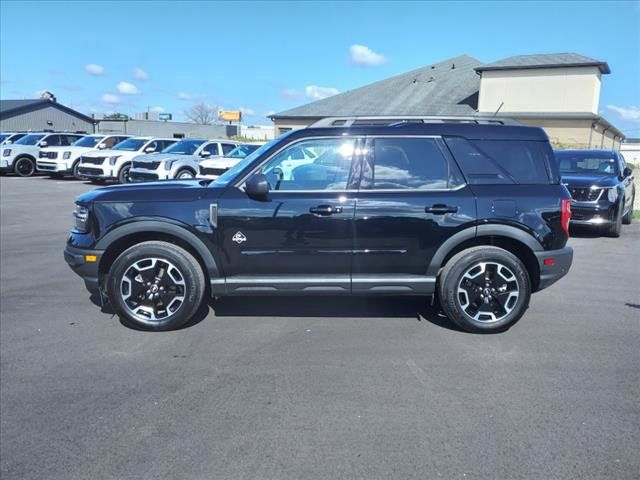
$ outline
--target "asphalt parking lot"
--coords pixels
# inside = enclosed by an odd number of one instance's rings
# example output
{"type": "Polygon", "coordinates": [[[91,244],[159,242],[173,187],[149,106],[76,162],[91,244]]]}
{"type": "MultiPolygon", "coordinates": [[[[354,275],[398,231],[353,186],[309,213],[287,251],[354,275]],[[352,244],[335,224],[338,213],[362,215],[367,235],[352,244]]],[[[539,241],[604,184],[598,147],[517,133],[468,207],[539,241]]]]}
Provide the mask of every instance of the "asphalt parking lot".
{"type": "Polygon", "coordinates": [[[85,182],[1,177],[0,182],[1,247],[0,356],[0,476],[4,479],[375,479],[404,478],[559,479],[637,479],[640,474],[640,221],[626,228],[619,239],[582,234],[570,240],[576,255],[571,273],[554,287],[534,295],[527,315],[509,331],[496,335],[474,335],[456,331],[418,299],[252,298],[219,300],[205,319],[185,329],[166,333],[147,333],[129,329],[91,303],[81,281],[64,263],[62,254],[75,196],[93,187],[85,182]]]}

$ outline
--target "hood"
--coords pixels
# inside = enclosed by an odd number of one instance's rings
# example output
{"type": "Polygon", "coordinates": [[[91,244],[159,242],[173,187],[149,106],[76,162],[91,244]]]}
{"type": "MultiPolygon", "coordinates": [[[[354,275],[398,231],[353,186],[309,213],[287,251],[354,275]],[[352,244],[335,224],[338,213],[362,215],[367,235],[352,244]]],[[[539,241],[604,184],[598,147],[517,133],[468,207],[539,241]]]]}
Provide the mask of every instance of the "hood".
{"type": "Polygon", "coordinates": [[[212,198],[217,198],[223,189],[209,187],[210,180],[202,179],[188,179],[186,180],[163,181],[125,184],[98,188],[77,197],[77,203],[88,204],[94,202],[164,202],[191,201],[206,194],[212,198]]]}
{"type": "Polygon", "coordinates": [[[617,175],[575,175],[565,174],[561,176],[561,182],[569,187],[576,187],[581,188],[594,186],[601,187],[615,187],[619,182],[617,175]]]}
{"type": "Polygon", "coordinates": [[[145,154],[134,157],[136,162],[153,162],[160,161],[160,162],[172,159],[180,159],[190,157],[186,155],[173,154],[165,153],[155,153],[151,154],[145,154]]]}
{"type": "Polygon", "coordinates": [[[8,145],[4,145],[2,146],[3,150],[7,149],[11,149],[12,155],[13,155],[18,152],[38,152],[41,148],[37,145],[22,145],[10,144],[8,145]]]}
{"type": "Polygon", "coordinates": [[[119,156],[128,155],[126,156],[138,155],[141,153],[137,151],[128,151],[120,150],[104,149],[100,150],[96,149],[92,149],[88,152],[90,157],[100,157],[119,156]]]}
{"type": "MultiPolygon", "coordinates": [[[[42,148],[41,151],[46,152],[64,152],[69,151],[73,153],[79,153],[91,151],[95,150],[98,151],[96,148],[90,147],[63,146],[56,146],[54,147],[50,147],[42,148]]],[[[105,150],[98,150],[103,152],[105,150]]]]}

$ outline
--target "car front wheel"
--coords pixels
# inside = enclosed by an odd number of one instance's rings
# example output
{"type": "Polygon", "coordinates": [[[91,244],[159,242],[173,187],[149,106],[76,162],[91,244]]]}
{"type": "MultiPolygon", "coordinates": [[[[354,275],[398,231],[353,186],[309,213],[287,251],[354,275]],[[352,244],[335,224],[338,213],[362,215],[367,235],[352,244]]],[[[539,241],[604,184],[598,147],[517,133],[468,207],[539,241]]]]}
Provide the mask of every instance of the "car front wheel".
{"type": "Polygon", "coordinates": [[[176,179],[190,179],[194,178],[194,173],[187,169],[182,169],[184,170],[180,170],[176,175],[176,179]]]}
{"type": "Polygon", "coordinates": [[[107,281],[107,295],[116,312],[124,323],[135,328],[158,331],[178,329],[188,323],[201,306],[205,290],[205,278],[200,264],[189,252],[171,243],[156,241],[150,241],[135,245],[124,251],[113,263],[107,281]]]}
{"type": "Polygon", "coordinates": [[[121,168],[121,169],[118,175],[118,179],[119,183],[123,184],[126,183],[131,183],[132,179],[130,173],[131,165],[126,165],[121,168]]]}
{"type": "Polygon", "coordinates": [[[452,257],[446,264],[439,277],[439,295],[441,305],[446,315],[457,325],[466,331],[491,333],[503,331],[518,320],[528,308],[531,291],[531,284],[528,273],[520,260],[513,254],[501,248],[485,246],[466,249],[452,257]]]}
{"type": "Polygon", "coordinates": [[[31,158],[27,157],[21,157],[16,160],[14,168],[14,173],[21,177],[28,177],[33,175],[35,171],[35,163],[31,158]]]}

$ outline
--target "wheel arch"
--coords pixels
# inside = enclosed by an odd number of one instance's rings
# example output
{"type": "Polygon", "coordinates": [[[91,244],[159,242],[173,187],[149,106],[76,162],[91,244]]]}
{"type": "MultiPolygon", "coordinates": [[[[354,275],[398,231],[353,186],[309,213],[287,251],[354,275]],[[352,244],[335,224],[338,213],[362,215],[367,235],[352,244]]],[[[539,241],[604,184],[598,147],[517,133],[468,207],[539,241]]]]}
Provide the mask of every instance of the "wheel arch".
{"type": "Polygon", "coordinates": [[[134,222],[123,225],[112,230],[98,241],[95,248],[104,252],[101,257],[98,269],[100,276],[106,274],[110,267],[118,256],[124,251],[135,244],[150,240],[167,241],[183,248],[191,253],[201,265],[208,282],[216,278],[220,278],[220,273],[216,262],[210,250],[202,240],[184,227],[163,221],[145,220],[146,221],[134,222]]]}
{"type": "Polygon", "coordinates": [[[534,252],[545,250],[542,246],[533,236],[522,230],[512,226],[511,225],[481,225],[463,230],[452,236],[440,246],[434,255],[428,268],[427,275],[437,277],[441,269],[453,256],[462,251],[475,246],[494,246],[505,249],[518,257],[525,267],[529,275],[533,292],[538,289],[540,277],[540,267],[534,252]]]}

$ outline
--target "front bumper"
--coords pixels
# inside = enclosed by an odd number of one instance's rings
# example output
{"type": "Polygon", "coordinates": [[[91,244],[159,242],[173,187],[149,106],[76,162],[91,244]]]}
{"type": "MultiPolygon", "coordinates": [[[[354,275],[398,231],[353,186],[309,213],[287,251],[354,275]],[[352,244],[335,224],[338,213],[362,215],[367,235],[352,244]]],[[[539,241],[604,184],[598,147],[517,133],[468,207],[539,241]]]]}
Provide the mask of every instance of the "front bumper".
{"type": "Polygon", "coordinates": [[[0,158],[0,171],[3,172],[9,172],[13,170],[13,161],[14,159],[10,157],[0,158]]]}
{"type": "Polygon", "coordinates": [[[143,169],[137,167],[131,168],[129,172],[131,177],[132,181],[151,181],[171,179],[172,178],[169,172],[163,169],[158,169],[154,170],[150,169],[143,169]]]}
{"type": "Polygon", "coordinates": [[[93,293],[98,292],[100,287],[99,268],[99,264],[104,251],[78,248],[67,244],[64,250],[64,256],[65,260],[72,270],[84,280],[87,290],[93,293]]]}
{"type": "Polygon", "coordinates": [[[616,204],[608,202],[578,202],[574,201],[571,206],[571,213],[570,226],[584,225],[589,226],[607,226],[615,223],[616,213],[616,204]]]}
{"type": "Polygon", "coordinates": [[[573,250],[570,246],[557,250],[551,250],[534,252],[538,262],[540,274],[539,282],[536,291],[546,288],[556,282],[568,273],[572,263],[573,257],[573,250]]]}
{"type": "Polygon", "coordinates": [[[78,169],[78,173],[83,176],[91,179],[92,178],[105,179],[114,178],[118,175],[114,173],[113,168],[109,168],[109,166],[100,165],[96,164],[85,163],[81,163],[78,169]]]}
{"type": "Polygon", "coordinates": [[[64,163],[48,160],[42,159],[44,160],[36,160],[36,169],[41,172],[50,172],[65,173],[69,171],[69,168],[66,162],[64,163]]]}

